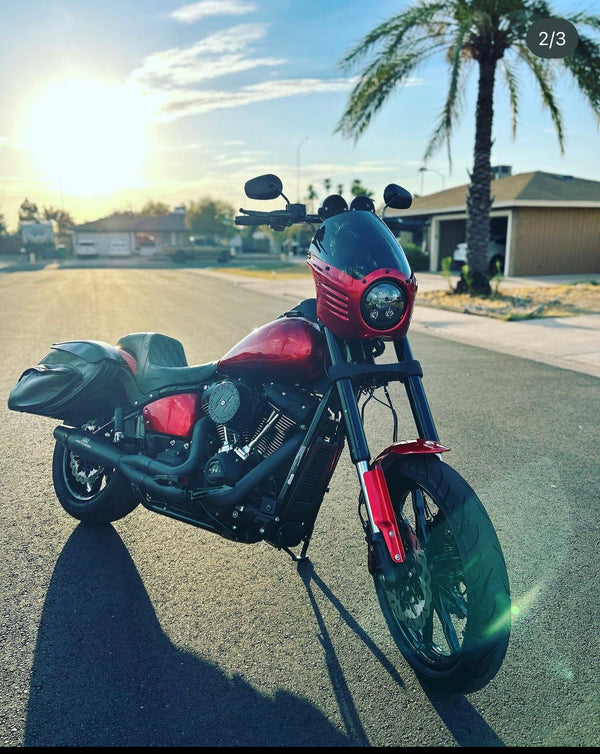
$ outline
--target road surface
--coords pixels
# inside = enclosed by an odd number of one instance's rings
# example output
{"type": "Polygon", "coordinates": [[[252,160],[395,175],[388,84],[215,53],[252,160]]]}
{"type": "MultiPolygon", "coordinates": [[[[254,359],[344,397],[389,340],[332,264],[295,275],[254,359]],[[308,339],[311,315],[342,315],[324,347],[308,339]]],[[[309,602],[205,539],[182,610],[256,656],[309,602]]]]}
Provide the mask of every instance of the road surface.
{"type": "MultiPolygon", "coordinates": [[[[445,458],[475,487],[497,529],[507,562],[515,614],[511,641],[504,665],[492,683],[478,693],[450,698],[428,697],[396,649],[386,629],[366,567],[366,550],[356,511],[357,483],[345,452],[321,512],[310,548],[311,566],[302,570],[286,555],[266,545],[241,546],[140,508],[114,526],[91,530],[66,516],[54,496],[50,474],[53,420],[8,411],[5,398],[23,370],[39,362],[54,341],[85,338],[114,342],[126,332],[160,331],[183,341],[190,364],[216,359],[244,335],[289,307],[289,300],[233,287],[198,270],[49,269],[0,274],[2,360],[0,370],[2,436],[0,485],[0,744],[4,746],[469,746],[591,746],[600,744],[598,669],[600,627],[598,623],[598,380],[593,377],[417,333],[410,342],[425,371],[424,381],[441,440],[453,449],[445,458]]],[[[401,440],[416,434],[401,409],[401,440]]],[[[369,422],[384,427],[385,416],[375,412],[369,422]]]]}

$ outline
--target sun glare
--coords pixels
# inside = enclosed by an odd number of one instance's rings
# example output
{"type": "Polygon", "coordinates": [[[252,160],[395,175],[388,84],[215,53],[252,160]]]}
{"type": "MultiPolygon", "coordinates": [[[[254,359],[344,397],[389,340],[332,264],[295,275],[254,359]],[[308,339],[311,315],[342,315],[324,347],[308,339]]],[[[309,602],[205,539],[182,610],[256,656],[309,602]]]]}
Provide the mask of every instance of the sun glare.
{"type": "Polygon", "coordinates": [[[47,88],[32,105],[25,134],[26,146],[45,179],[59,183],[64,191],[74,196],[92,197],[141,185],[146,150],[145,127],[147,123],[147,112],[142,97],[136,92],[125,86],[108,86],[95,80],[63,80],[47,88]]]}

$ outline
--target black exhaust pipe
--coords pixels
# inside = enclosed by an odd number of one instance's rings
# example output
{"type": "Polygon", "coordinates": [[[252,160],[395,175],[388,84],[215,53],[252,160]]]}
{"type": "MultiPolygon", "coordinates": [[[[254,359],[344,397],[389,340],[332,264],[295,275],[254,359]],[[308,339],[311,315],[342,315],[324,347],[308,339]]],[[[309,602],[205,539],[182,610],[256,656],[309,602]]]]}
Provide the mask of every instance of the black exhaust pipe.
{"type": "MultiPolygon", "coordinates": [[[[99,440],[88,432],[63,426],[55,427],[54,438],[72,452],[94,461],[106,467],[118,469],[130,482],[135,484],[150,494],[179,503],[192,500],[189,491],[161,484],[155,479],[153,475],[186,476],[196,469],[200,459],[202,446],[201,438],[207,427],[208,417],[204,417],[196,423],[193,433],[190,453],[187,459],[178,466],[172,466],[145,456],[128,454],[103,440],[99,440]]],[[[304,434],[299,433],[283,443],[281,447],[248,472],[234,487],[223,490],[209,490],[206,495],[197,495],[203,505],[220,508],[237,503],[258,484],[276,469],[279,464],[293,457],[299,448],[304,434]]]]}

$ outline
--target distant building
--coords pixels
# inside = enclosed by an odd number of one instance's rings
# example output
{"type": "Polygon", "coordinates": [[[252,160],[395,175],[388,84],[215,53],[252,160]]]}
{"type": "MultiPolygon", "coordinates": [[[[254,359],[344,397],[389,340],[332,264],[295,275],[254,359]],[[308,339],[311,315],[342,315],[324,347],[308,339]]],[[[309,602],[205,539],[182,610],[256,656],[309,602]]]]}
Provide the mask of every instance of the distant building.
{"type": "MultiPolygon", "coordinates": [[[[505,259],[504,274],[508,276],[520,276],[600,273],[600,182],[563,175],[536,171],[496,178],[492,181],[491,236],[505,242],[505,259]]],[[[385,216],[401,218],[406,224],[421,224],[422,243],[430,258],[430,271],[441,270],[441,259],[451,257],[456,246],[466,239],[466,205],[468,184],[425,196],[414,198],[411,208],[405,211],[388,210],[385,216]]],[[[499,172],[510,170],[510,166],[499,166],[499,172]]]]}
{"type": "Polygon", "coordinates": [[[109,256],[111,247],[114,242],[125,242],[132,253],[148,254],[164,252],[167,246],[189,243],[189,231],[185,225],[185,208],[177,207],[174,212],[160,216],[153,216],[137,214],[114,214],[105,218],[75,226],[73,230],[73,243],[75,250],[81,243],[94,242],[98,257],[109,256]]]}

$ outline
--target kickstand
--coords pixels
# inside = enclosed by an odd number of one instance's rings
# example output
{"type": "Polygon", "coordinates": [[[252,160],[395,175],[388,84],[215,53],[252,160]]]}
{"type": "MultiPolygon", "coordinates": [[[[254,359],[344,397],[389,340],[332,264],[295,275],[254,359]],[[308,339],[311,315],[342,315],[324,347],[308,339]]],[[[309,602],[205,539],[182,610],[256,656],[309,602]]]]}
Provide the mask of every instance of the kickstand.
{"type": "Polygon", "coordinates": [[[289,547],[283,546],[282,548],[295,562],[309,560],[307,553],[308,548],[310,540],[310,537],[306,537],[300,553],[298,554],[294,553],[289,547]]]}

